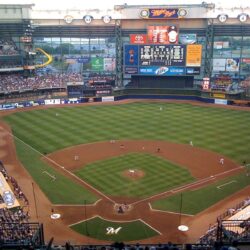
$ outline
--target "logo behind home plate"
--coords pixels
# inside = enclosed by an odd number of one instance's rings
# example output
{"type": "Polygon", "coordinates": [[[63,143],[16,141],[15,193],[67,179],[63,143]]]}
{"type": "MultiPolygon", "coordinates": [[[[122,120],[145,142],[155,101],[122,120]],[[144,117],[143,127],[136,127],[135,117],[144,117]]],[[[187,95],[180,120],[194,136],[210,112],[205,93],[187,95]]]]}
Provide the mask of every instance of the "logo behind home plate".
{"type": "Polygon", "coordinates": [[[119,227],[115,229],[116,228],[111,227],[107,227],[106,229],[106,233],[107,235],[111,235],[118,234],[118,233],[122,228],[123,227],[119,227]]]}
{"type": "Polygon", "coordinates": [[[68,24],[72,23],[73,21],[73,17],[69,15],[67,15],[64,17],[64,21],[68,24]]]}

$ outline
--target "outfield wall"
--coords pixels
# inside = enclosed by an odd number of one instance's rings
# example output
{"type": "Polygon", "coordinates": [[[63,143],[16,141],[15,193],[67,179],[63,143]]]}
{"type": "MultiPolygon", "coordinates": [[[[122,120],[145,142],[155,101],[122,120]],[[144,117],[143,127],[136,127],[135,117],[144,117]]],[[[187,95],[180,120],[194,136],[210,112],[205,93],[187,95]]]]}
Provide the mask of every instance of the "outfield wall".
{"type": "Polygon", "coordinates": [[[151,99],[160,100],[179,100],[198,101],[208,103],[212,103],[226,105],[231,105],[232,101],[224,99],[220,99],[208,98],[203,97],[194,95],[162,95],[142,94],[128,94],[130,95],[107,96],[103,97],[85,98],[67,98],[59,99],[61,98],[53,99],[42,99],[34,101],[11,102],[10,103],[0,104],[0,110],[8,110],[32,107],[45,105],[43,106],[54,106],[72,104],[92,103],[95,102],[108,102],[124,100],[129,99],[142,99],[147,100],[151,99]]]}

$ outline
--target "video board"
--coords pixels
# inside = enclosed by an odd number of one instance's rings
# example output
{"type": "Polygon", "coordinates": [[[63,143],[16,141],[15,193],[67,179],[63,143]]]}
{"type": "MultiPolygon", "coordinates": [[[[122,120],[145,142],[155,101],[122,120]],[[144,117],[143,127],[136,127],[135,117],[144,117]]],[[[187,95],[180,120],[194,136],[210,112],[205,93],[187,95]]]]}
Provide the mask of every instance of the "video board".
{"type": "Polygon", "coordinates": [[[200,71],[202,55],[202,45],[198,44],[190,44],[186,45],[176,44],[159,45],[153,44],[145,44],[139,45],[131,44],[124,46],[124,73],[130,75],[136,74],[143,75],[199,75],[200,71]]]}
{"type": "Polygon", "coordinates": [[[186,48],[184,45],[140,45],[139,48],[139,65],[142,66],[185,66],[185,62],[186,48]]]}

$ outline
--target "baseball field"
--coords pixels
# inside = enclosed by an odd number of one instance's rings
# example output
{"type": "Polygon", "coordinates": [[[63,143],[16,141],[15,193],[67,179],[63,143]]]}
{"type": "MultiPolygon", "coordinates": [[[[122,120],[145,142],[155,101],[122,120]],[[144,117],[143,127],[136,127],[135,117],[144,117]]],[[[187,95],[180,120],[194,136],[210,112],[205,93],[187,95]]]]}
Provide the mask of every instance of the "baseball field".
{"type": "Polygon", "coordinates": [[[22,184],[27,191],[33,207],[33,220],[37,219],[45,224],[45,229],[56,238],[71,237],[76,242],[126,241],[157,242],[169,240],[179,242],[180,238],[193,241],[207,229],[208,224],[215,223],[216,215],[228,208],[230,202],[245,197],[249,189],[250,179],[246,165],[250,162],[250,135],[249,131],[250,117],[249,109],[234,109],[188,103],[138,101],[112,104],[53,107],[45,109],[35,109],[3,115],[0,130],[1,138],[13,143],[13,149],[8,148],[4,143],[0,144],[0,152],[6,150],[2,156],[13,175],[18,177],[18,171],[25,171],[30,181],[35,183],[35,190],[31,191],[31,185],[27,182],[22,184]],[[62,215],[61,219],[51,222],[49,215],[52,208],[62,215]],[[190,227],[189,232],[178,232],[177,227],[182,221],[190,227]],[[204,221],[204,225],[198,225],[200,220],[204,221]],[[220,163],[220,158],[224,158],[224,164],[220,163]],[[37,210],[35,216],[34,209],[36,204],[37,210]],[[182,206],[180,211],[180,201],[182,206]]]}

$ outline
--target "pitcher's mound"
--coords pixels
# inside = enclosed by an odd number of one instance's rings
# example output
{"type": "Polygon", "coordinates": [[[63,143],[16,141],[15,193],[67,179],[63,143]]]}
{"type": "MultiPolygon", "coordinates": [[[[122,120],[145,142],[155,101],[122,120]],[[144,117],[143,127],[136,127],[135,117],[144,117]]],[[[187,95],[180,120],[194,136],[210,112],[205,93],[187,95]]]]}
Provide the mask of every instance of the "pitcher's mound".
{"type": "Polygon", "coordinates": [[[143,177],[144,177],[145,174],[144,171],[136,169],[128,169],[124,171],[123,174],[125,177],[133,180],[137,180],[143,177]]]}

